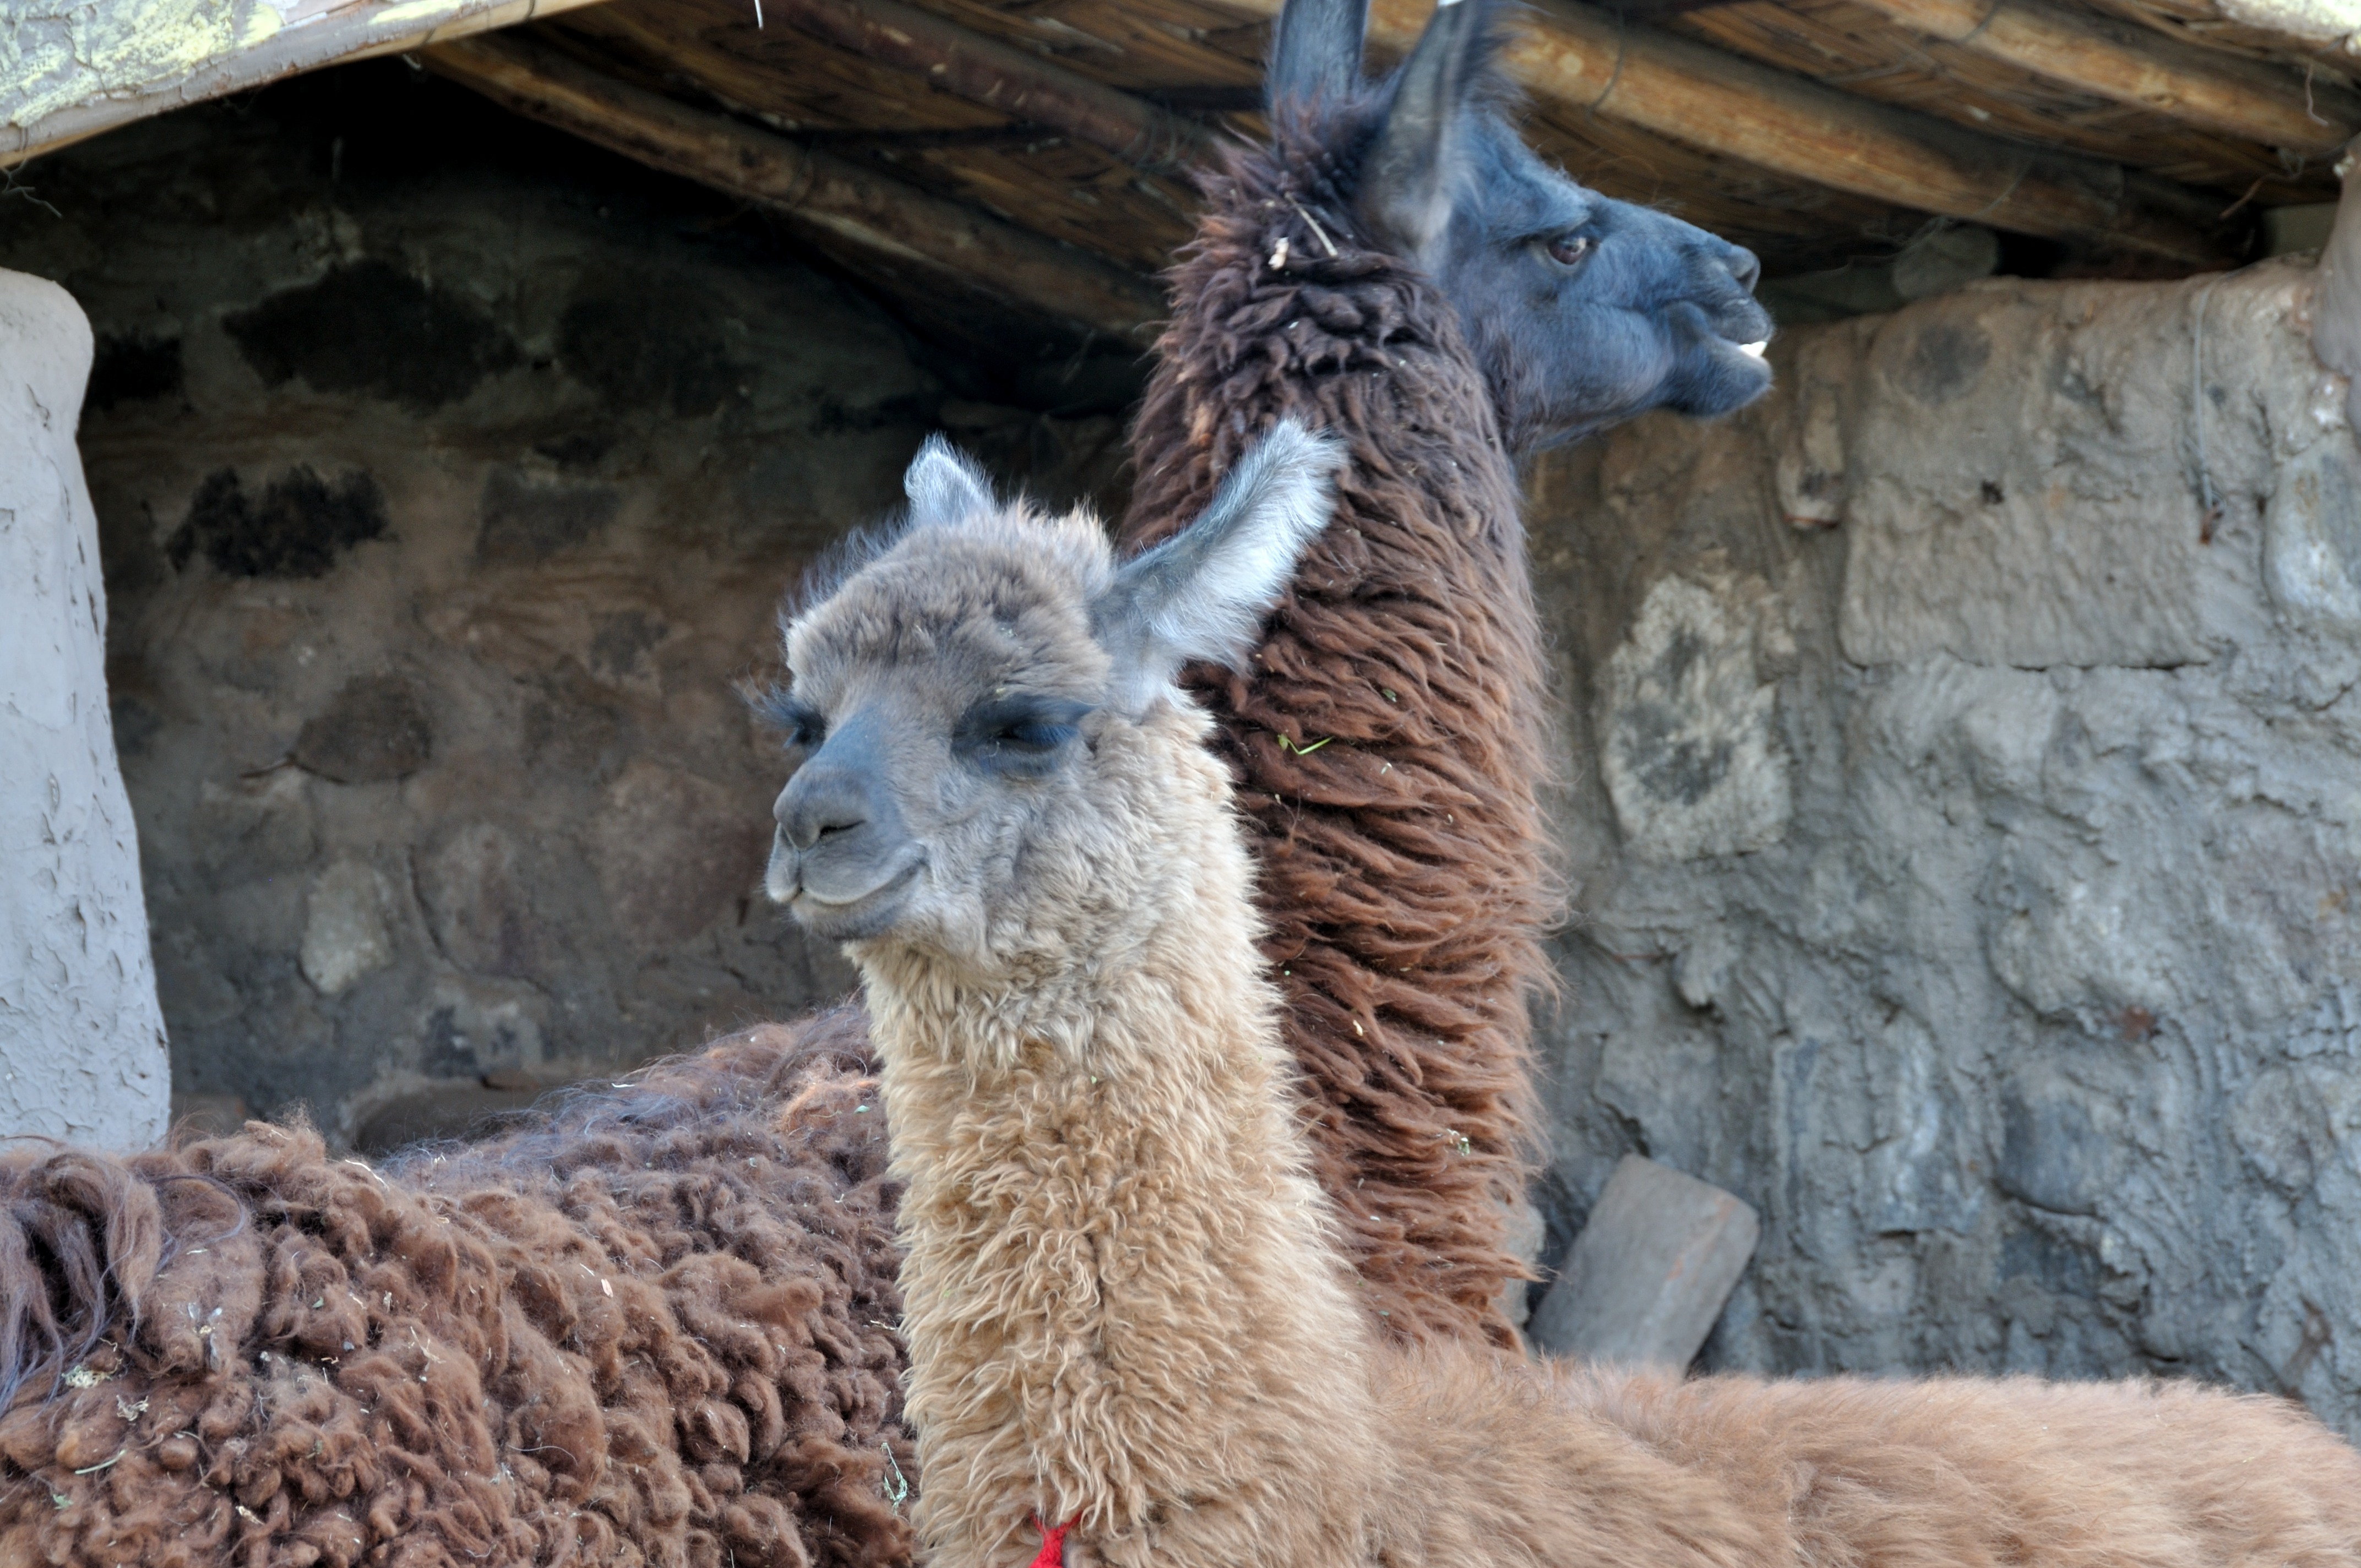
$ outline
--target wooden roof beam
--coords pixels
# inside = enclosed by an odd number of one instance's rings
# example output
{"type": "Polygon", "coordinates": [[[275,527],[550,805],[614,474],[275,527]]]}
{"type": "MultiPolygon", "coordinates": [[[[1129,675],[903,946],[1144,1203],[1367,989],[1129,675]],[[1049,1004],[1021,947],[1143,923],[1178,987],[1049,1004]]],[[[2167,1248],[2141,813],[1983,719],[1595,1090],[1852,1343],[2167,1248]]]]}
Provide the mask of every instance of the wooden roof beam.
{"type": "MultiPolygon", "coordinates": [[[[1513,18],[1502,63],[1514,80],[1556,107],[1621,121],[1678,142],[1795,179],[1898,206],[2021,233],[2148,254],[2194,267],[2225,265],[2242,248],[2216,220],[2220,199],[2162,179],[1982,134],[1915,112],[1874,104],[1691,40],[1626,24],[1574,0],[1533,0],[1513,18]]],[[[1400,53],[1413,45],[1433,10],[1431,0],[1371,0],[1372,41],[1400,53]]],[[[1281,0],[1222,0],[1230,9],[1276,18],[1281,0]]]]}
{"type": "MultiPolygon", "coordinates": [[[[1812,182],[1927,213],[2055,239],[2132,249],[2195,267],[2234,260],[2237,247],[2212,223],[2221,201],[2161,179],[1970,131],[1927,115],[1857,98],[1708,46],[1618,21],[1575,0],[1536,0],[1506,55],[1510,70],[1530,89],[1574,107],[1624,120],[1665,137],[1812,182]]],[[[1372,32],[1412,40],[1428,7],[1421,0],[1373,0],[1372,32]]]]}
{"type": "Polygon", "coordinates": [[[1142,170],[1163,171],[1196,165],[1209,157],[1215,137],[1210,128],[1015,46],[980,35],[947,18],[896,0],[769,0],[769,11],[821,40],[924,78],[930,86],[1022,122],[1042,126],[1101,148],[1142,170]]]}
{"type": "Polygon", "coordinates": [[[265,0],[159,0],[111,27],[93,24],[90,41],[68,25],[63,8],[28,18],[10,13],[4,25],[15,27],[12,79],[0,83],[0,169],[133,121],[340,61],[413,49],[434,42],[548,16],[597,0],[361,0],[328,7],[285,7],[301,17],[291,22],[265,0]]]}
{"type": "Polygon", "coordinates": [[[2312,80],[2282,69],[2134,29],[2127,25],[2065,11],[2037,0],[1859,0],[1905,27],[2081,91],[2239,137],[2313,155],[2333,154],[2361,129],[2361,97],[2339,83],[2312,80]]]}
{"type": "Polygon", "coordinates": [[[548,47],[507,35],[477,38],[424,50],[426,66],[514,111],[644,163],[763,206],[821,238],[942,278],[1038,315],[1049,315],[1145,347],[1152,343],[1165,303],[1154,284],[1113,264],[783,137],[598,74],[548,47]]]}

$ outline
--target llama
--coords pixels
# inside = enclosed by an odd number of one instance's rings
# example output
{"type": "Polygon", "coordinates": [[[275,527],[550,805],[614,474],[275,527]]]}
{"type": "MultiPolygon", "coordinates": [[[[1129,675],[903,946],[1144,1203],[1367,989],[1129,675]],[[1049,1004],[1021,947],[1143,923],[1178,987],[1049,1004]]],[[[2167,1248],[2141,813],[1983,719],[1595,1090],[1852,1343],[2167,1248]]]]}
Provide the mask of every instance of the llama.
{"type": "Polygon", "coordinates": [[[1184,661],[1235,658],[1325,513],[1337,450],[1285,422],[1243,457],[1198,521],[1119,569],[1091,518],[996,505],[979,473],[939,446],[917,459],[910,529],[791,625],[785,712],[807,756],[782,799],[769,889],[815,934],[840,941],[863,971],[901,1176],[910,1406],[928,1480],[917,1522],[935,1568],[1008,1568],[1041,1548],[1037,1563],[1160,1568],[1773,1568],[1861,1562],[1891,1568],[2216,1568],[2361,1564],[2361,1457],[2290,1403],[2169,1386],[2055,1386],[2029,1380],[1697,1382],[1530,1363],[1459,1342],[1421,1346],[1383,1335],[1359,1309],[1293,1105],[1276,991],[1260,972],[1249,857],[1207,718],[1173,685],[1184,661]]]}
{"type": "Polygon", "coordinates": [[[1539,938],[1555,905],[1535,786],[1544,776],[1541,641],[1524,558],[1511,455],[1599,430],[1658,405],[1707,416],[1740,407],[1767,388],[1769,319],[1751,296],[1755,258],[1668,215],[1603,199],[1542,164],[1496,109],[1495,0],[1444,5],[1395,79],[1372,86],[1359,75],[1366,0],[1287,0],[1269,72],[1275,145],[1235,151],[1205,185],[1207,207],[1191,254],[1173,275],[1174,311],[1133,437],[1137,483],[1124,539],[1137,546],[1196,511],[1245,447],[1283,416],[1338,433],[1351,447],[1336,524],[1313,544],[1255,657],[1240,671],[1199,670],[1189,684],[1212,712],[1246,815],[1290,1047],[1312,1084],[1316,1171],[1339,1211],[1369,1310],[1401,1336],[1516,1339],[1499,1307],[1503,1282],[1523,1272],[1502,1248],[1502,1200],[1523,1190],[1535,1142],[1528,1005],[1551,975],[1539,938]]]}
{"type": "Polygon", "coordinates": [[[909,1561],[906,1474],[915,1462],[902,1421],[893,1179],[884,1172],[884,1116],[860,1052],[860,1019],[840,1013],[790,1030],[759,1027],[617,1086],[577,1094],[474,1147],[424,1148],[378,1170],[327,1156],[313,1133],[253,1124],[238,1135],[125,1158],[70,1149],[15,1150],[0,1166],[0,1563],[148,1568],[250,1564],[661,1564],[670,1568],[868,1568],[909,1561]]]}

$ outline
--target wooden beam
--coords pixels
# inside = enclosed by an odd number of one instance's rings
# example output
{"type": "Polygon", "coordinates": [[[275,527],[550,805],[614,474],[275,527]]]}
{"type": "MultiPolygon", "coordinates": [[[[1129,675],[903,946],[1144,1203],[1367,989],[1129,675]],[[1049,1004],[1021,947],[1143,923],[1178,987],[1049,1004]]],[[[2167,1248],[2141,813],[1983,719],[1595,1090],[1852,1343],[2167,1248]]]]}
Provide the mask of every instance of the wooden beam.
{"type": "MultiPolygon", "coordinates": [[[[1793,178],[1895,205],[2016,232],[2146,253],[2191,267],[2233,261],[2239,247],[2215,223],[2220,199],[2162,179],[1967,130],[1930,116],[1860,99],[1703,44],[1629,24],[1573,0],[1533,0],[1516,13],[1502,63],[1514,80],[1554,107],[1631,124],[1672,140],[1793,178]]],[[[1412,46],[1433,10],[1431,0],[1370,0],[1370,38],[1397,53],[1412,46]]],[[[1275,19],[1281,0],[1220,0],[1228,8],[1275,19]]]]}
{"type": "Polygon", "coordinates": [[[1139,169],[1163,172],[1203,162],[1215,143],[1210,128],[1009,44],[982,36],[950,20],[896,0],[767,0],[770,12],[818,38],[921,77],[932,87],[1025,123],[1040,125],[1110,152],[1139,169]]]}
{"type": "Polygon", "coordinates": [[[520,113],[645,163],[763,205],[798,225],[870,255],[951,280],[1001,302],[1148,346],[1164,310],[1162,296],[1150,282],[1109,263],[783,137],[608,78],[543,45],[511,37],[475,38],[426,50],[428,67],[520,113]]]}
{"type": "Polygon", "coordinates": [[[397,52],[564,12],[596,0],[359,0],[330,8],[274,6],[269,0],[159,0],[127,8],[110,25],[104,5],[88,27],[69,28],[65,11],[12,20],[10,75],[0,88],[0,168],[133,121],[344,60],[397,52]]]}
{"type": "MultiPolygon", "coordinates": [[[[2197,267],[2233,260],[2234,246],[2207,225],[2221,202],[2159,179],[1967,131],[1933,118],[1860,99],[1687,39],[1619,24],[1575,0],[1536,0],[1528,27],[1510,48],[1507,63],[1520,81],[1568,104],[1625,120],[1671,138],[1805,180],[1911,208],[2016,232],[2138,250],[2197,267]]],[[[1374,0],[1373,25],[1411,39],[1422,0],[1374,0]]]]}
{"type": "Polygon", "coordinates": [[[2086,93],[2239,137],[2311,154],[2333,153],[2361,128],[2361,96],[2337,84],[2155,35],[2094,16],[2070,13],[2037,0],[1860,0],[1905,27],[2086,93]]]}

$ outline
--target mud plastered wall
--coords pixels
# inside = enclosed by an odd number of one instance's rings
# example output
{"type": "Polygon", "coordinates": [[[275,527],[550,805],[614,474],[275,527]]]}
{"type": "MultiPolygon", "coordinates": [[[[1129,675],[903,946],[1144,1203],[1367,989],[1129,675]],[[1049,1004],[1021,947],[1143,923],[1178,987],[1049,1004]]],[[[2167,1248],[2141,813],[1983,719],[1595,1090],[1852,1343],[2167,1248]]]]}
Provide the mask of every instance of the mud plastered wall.
{"type": "Polygon", "coordinates": [[[136,817],[176,1091],[237,1098],[258,1114],[305,1105],[330,1135],[376,1147],[528,1100],[539,1086],[620,1068],[754,1019],[792,1014],[850,990],[851,969],[803,941],[758,894],[782,761],[731,687],[767,668],[778,598],[825,544],[896,500],[900,470],[927,432],[946,424],[1009,475],[1065,496],[1103,483],[1121,455],[1116,418],[1049,419],[986,402],[870,302],[731,209],[537,131],[389,61],[291,83],[251,103],[149,122],[41,161],[30,200],[7,203],[0,264],[62,281],[94,323],[99,355],[81,439],[106,551],[114,721],[136,817]]]}
{"type": "Polygon", "coordinates": [[[72,436],[93,347],[89,327],[69,295],[46,280],[0,269],[0,587],[7,627],[0,635],[0,1127],[118,1148],[142,1146],[162,1131],[170,1100],[170,1074],[140,890],[135,825],[117,764],[104,692],[104,599],[97,528],[72,436]]]}
{"type": "Polygon", "coordinates": [[[1534,474],[1535,561],[1559,638],[1568,768],[1562,805],[1580,919],[1561,945],[1572,994],[1549,1033],[1558,1150],[1543,1201],[1559,1249],[1621,1151],[1634,1148],[1733,1189],[1763,1212],[1762,1249],[1707,1351],[1712,1365],[1791,1370],[1954,1367],[2086,1376],[2153,1369],[2296,1394],[2348,1432],[2361,1428],[2361,455],[2305,339],[2308,267],[2277,263],[2173,286],[1993,281],[1890,316],[1795,331],[1773,346],[1780,389],[1745,415],[1710,427],[1653,418],[1534,474]]]}

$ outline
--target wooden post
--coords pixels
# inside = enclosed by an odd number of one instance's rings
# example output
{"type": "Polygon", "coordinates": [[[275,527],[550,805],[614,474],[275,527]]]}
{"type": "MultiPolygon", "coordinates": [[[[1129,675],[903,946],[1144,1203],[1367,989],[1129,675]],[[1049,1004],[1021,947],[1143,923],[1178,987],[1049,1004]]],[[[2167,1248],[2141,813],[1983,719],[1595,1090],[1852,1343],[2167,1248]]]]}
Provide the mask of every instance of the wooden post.
{"type": "Polygon", "coordinates": [[[1163,297],[1151,283],[1105,261],[782,137],[605,77],[547,48],[509,37],[478,37],[425,51],[427,66],[521,113],[650,165],[763,204],[800,225],[881,258],[952,279],[982,294],[1148,346],[1163,312],[1163,297]]]}
{"type": "Polygon", "coordinates": [[[1633,1154],[1620,1161],[1559,1277],[1535,1310],[1527,1336],[1541,1352],[1613,1363],[1686,1368],[1700,1350],[1755,1247],[1761,1227],[1753,1209],[1720,1189],[1633,1154]]]}

